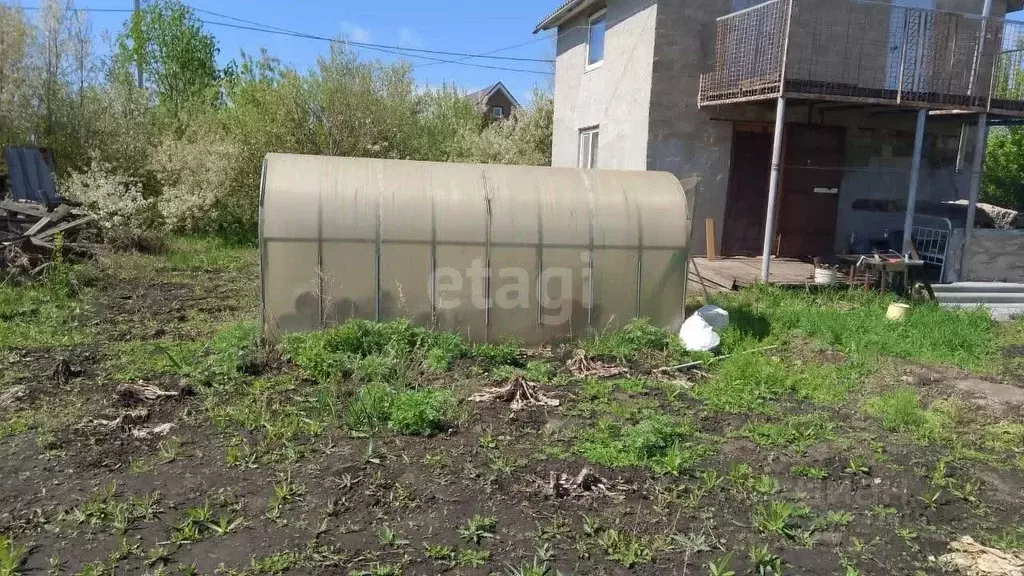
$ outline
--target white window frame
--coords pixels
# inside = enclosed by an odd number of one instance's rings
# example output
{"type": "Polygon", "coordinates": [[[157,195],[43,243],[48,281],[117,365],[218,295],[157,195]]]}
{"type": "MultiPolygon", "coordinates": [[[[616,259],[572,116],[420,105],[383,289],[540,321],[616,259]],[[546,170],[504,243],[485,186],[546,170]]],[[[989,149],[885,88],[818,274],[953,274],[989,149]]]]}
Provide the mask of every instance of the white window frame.
{"type": "Polygon", "coordinates": [[[599,68],[603,65],[607,48],[607,29],[606,9],[602,9],[592,15],[588,18],[586,48],[585,72],[599,68]],[[601,58],[602,59],[590,64],[591,30],[594,21],[604,18],[604,36],[602,39],[602,51],[601,58]]]}
{"type": "Polygon", "coordinates": [[[500,106],[491,106],[491,118],[497,120],[505,118],[504,107],[500,106]]]}
{"type": "Polygon", "coordinates": [[[600,126],[592,126],[579,130],[578,149],[578,167],[582,169],[597,169],[598,167],[600,144],[600,126]],[[597,136],[598,148],[596,152],[593,145],[595,134],[597,136]],[[584,158],[586,152],[589,158],[584,158]]]}

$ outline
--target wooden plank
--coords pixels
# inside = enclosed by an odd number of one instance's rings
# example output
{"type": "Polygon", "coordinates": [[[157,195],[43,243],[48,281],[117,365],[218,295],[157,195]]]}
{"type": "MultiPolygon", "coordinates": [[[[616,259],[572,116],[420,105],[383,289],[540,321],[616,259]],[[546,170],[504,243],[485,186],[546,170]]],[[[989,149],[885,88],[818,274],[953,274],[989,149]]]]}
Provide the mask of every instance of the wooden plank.
{"type": "Polygon", "coordinates": [[[45,208],[39,205],[21,202],[9,201],[0,202],[0,208],[9,212],[13,212],[41,218],[46,217],[48,213],[45,208]]]}
{"type": "Polygon", "coordinates": [[[709,217],[705,222],[706,240],[706,256],[709,261],[714,261],[716,257],[715,234],[714,219],[709,217]]]}
{"type": "Polygon", "coordinates": [[[26,236],[32,236],[39,232],[44,227],[52,223],[56,223],[62,220],[68,213],[71,209],[66,205],[60,205],[52,212],[37,222],[23,234],[26,236]]]}
{"type": "Polygon", "coordinates": [[[34,236],[35,239],[43,239],[51,237],[56,234],[79,226],[94,220],[96,218],[92,215],[87,215],[85,216],[44,231],[34,236]]]}

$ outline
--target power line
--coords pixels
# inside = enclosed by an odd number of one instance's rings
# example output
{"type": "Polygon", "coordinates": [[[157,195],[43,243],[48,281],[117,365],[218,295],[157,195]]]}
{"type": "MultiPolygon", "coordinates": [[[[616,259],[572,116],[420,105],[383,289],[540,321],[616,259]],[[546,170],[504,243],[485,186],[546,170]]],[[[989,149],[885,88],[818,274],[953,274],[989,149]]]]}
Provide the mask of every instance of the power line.
{"type": "Polygon", "coordinates": [[[396,48],[344,40],[339,40],[327,37],[298,32],[276,30],[230,23],[201,20],[206,24],[286,36],[336,43],[342,43],[366,49],[403,56],[423,59],[439,63],[455,63],[465,66],[504,71],[549,75],[552,73],[546,71],[496,66],[449,60],[418,54],[409,54],[406,48],[396,48]]]}
{"type": "MultiPolygon", "coordinates": [[[[199,19],[204,24],[224,27],[334,43],[339,42],[360,48],[406,57],[430,61],[429,65],[422,63],[421,67],[437,64],[455,64],[478,68],[512,72],[548,75],[553,74],[547,71],[481,64],[463,61],[468,59],[479,58],[527,62],[552,63],[552,60],[493,56],[489,55],[504,49],[495,50],[484,54],[477,54],[408,48],[403,47],[336,39],[328,37],[281,28],[189,6],[192,10],[252,25],[237,24],[199,19]],[[423,55],[425,54],[436,54],[457,56],[460,58],[451,60],[423,55]]],[[[75,11],[105,13],[133,13],[130,9],[85,8],[74,8],[75,11]]],[[[39,7],[21,7],[26,10],[39,10],[39,7]]],[[[534,40],[523,44],[523,45],[538,41],[534,40]]]]}
{"type": "MultiPolygon", "coordinates": [[[[501,49],[485,53],[469,53],[435,50],[414,48],[399,46],[346,40],[347,44],[370,48],[377,48],[419,53],[470,58],[480,58],[520,62],[553,63],[553,60],[547,59],[499,56],[490,56],[501,49]]],[[[224,14],[189,6],[194,11],[204,13],[257,27],[267,30],[272,30],[284,34],[293,34],[317,39],[335,41],[333,39],[273,26],[224,14]]],[[[522,44],[524,45],[536,40],[522,44]]]]}

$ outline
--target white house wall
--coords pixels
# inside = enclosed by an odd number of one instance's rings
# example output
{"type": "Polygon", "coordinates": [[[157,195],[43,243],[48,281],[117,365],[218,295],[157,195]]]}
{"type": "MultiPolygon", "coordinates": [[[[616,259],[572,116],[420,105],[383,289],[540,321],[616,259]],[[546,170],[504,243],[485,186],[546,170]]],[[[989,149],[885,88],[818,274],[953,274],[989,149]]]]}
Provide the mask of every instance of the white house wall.
{"type": "Polygon", "coordinates": [[[579,131],[585,128],[600,127],[598,169],[644,170],[648,167],[646,158],[657,5],[654,0],[620,0],[611,3],[607,10],[604,63],[599,67],[587,71],[588,14],[571,20],[559,28],[556,66],[552,165],[558,167],[574,167],[578,165],[579,145],[579,131]]]}

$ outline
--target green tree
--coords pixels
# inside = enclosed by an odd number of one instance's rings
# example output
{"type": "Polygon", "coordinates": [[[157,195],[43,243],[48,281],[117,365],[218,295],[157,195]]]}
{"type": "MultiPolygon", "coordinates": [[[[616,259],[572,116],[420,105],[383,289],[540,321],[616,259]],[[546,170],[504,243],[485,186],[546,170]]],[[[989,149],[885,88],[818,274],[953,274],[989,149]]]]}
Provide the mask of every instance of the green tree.
{"type": "Polygon", "coordinates": [[[176,0],[147,0],[138,14],[133,15],[115,41],[110,73],[113,80],[122,84],[134,83],[136,66],[141,66],[145,85],[154,92],[159,106],[175,121],[180,121],[187,109],[206,100],[208,105],[216,96],[216,86],[219,75],[215,60],[218,50],[214,36],[204,31],[200,20],[190,8],[176,0]]]}
{"type": "Polygon", "coordinates": [[[989,139],[981,197],[984,202],[1024,212],[1024,127],[1000,127],[993,129],[989,139]]]}

